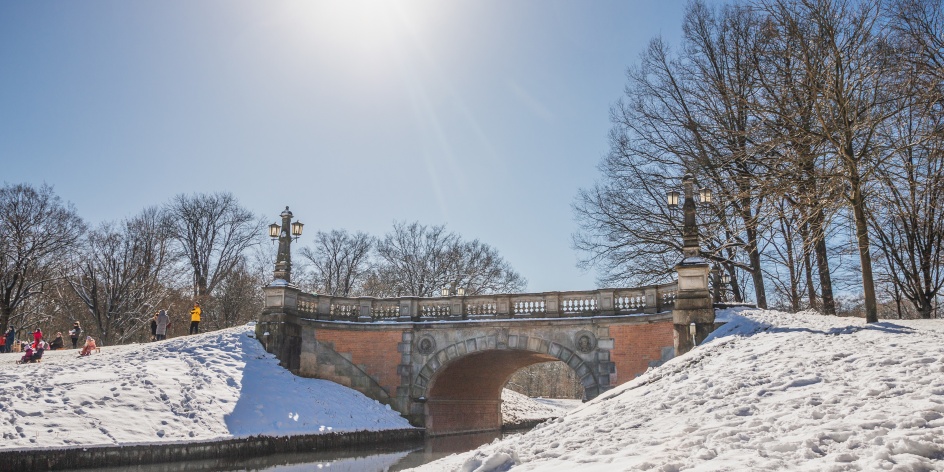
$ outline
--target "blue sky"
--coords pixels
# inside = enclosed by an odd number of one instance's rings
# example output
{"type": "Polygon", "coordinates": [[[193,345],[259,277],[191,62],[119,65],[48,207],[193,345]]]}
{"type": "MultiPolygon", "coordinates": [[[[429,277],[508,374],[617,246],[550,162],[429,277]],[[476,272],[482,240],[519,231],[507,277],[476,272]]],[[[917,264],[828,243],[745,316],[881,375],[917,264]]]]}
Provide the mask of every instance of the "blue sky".
{"type": "Polygon", "coordinates": [[[356,1],[8,1],[0,4],[0,180],[7,183],[49,184],[91,224],[127,217],[180,193],[230,191],[248,208],[273,220],[287,204],[310,232],[342,228],[382,235],[398,220],[444,225],[468,239],[477,238],[495,247],[528,281],[530,291],[576,290],[596,288],[594,274],[579,271],[570,236],[577,229],[570,206],[577,191],[598,179],[597,163],[608,148],[609,108],[622,95],[626,71],[656,34],[678,45],[684,4],[680,1],[356,1]]]}

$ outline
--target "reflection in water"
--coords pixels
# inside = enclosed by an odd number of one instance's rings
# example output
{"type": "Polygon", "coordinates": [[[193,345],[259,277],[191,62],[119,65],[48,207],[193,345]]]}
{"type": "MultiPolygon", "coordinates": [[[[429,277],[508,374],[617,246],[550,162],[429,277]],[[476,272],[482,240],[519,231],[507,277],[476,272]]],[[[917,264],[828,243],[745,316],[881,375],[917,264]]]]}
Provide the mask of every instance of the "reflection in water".
{"type": "Polygon", "coordinates": [[[430,438],[423,442],[402,444],[370,446],[330,451],[288,454],[277,454],[240,460],[222,459],[117,467],[96,470],[103,472],[238,472],[262,471],[271,472],[287,472],[319,470],[334,472],[394,472],[416,467],[452,454],[468,451],[499,438],[522,433],[518,431],[510,433],[491,432],[430,438]]]}

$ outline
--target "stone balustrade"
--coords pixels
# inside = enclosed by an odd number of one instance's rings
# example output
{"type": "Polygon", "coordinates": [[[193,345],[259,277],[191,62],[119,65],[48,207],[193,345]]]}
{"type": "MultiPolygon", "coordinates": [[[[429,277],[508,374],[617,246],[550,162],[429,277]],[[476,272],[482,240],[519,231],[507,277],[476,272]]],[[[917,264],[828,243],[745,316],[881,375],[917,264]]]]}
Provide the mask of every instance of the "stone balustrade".
{"type": "Polygon", "coordinates": [[[675,304],[677,283],[641,287],[559,292],[438,297],[410,297],[388,298],[360,297],[334,297],[303,292],[291,285],[271,285],[266,288],[266,311],[291,313],[304,318],[330,321],[367,322],[413,322],[539,318],[583,317],[660,313],[671,310],[675,304]]]}

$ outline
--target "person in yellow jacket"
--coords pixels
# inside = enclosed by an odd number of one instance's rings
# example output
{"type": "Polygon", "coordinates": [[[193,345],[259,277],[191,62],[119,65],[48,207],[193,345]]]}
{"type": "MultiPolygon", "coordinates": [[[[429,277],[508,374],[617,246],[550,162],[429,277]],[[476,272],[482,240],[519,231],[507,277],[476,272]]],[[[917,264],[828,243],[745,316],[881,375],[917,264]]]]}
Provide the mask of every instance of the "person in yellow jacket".
{"type": "Polygon", "coordinates": [[[199,331],[199,324],[201,320],[201,310],[199,302],[195,302],[193,308],[190,312],[191,316],[191,322],[190,327],[189,334],[197,334],[199,331]]]}

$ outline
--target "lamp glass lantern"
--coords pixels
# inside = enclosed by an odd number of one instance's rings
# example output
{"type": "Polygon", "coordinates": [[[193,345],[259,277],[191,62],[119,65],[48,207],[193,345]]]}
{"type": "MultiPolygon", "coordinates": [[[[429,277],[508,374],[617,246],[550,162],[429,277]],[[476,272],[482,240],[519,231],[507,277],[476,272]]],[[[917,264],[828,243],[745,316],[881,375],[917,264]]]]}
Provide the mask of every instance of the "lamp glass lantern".
{"type": "Polygon", "coordinates": [[[269,234],[270,238],[276,239],[280,237],[281,227],[278,223],[274,223],[268,226],[269,230],[269,234]]]}
{"type": "Polygon", "coordinates": [[[680,193],[677,191],[670,191],[667,195],[667,201],[669,209],[676,209],[679,204],[680,193]]]}
{"type": "Polygon", "coordinates": [[[703,204],[710,204],[712,199],[712,193],[710,188],[701,188],[699,191],[700,202],[703,204]]]}
{"type": "Polygon", "coordinates": [[[460,298],[461,297],[465,296],[465,288],[463,287],[458,287],[457,290],[457,294],[460,298]]]}
{"type": "Polygon", "coordinates": [[[446,297],[450,296],[449,295],[449,288],[447,287],[443,287],[441,290],[441,296],[446,297]]]}
{"type": "Polygon", "coordinates": [[[304,224],[298,221],[296,221],[291,224],[291,231],[292,235],[296,238],[300,237],[302,235],[303,229],[304,224]]]}
{"type": "Polygon", "coordinates": [[[730,275],[727,273],[723,273],[721,276],[720,280],[722,284],[726,285],[730,283],[730,275]]]}

